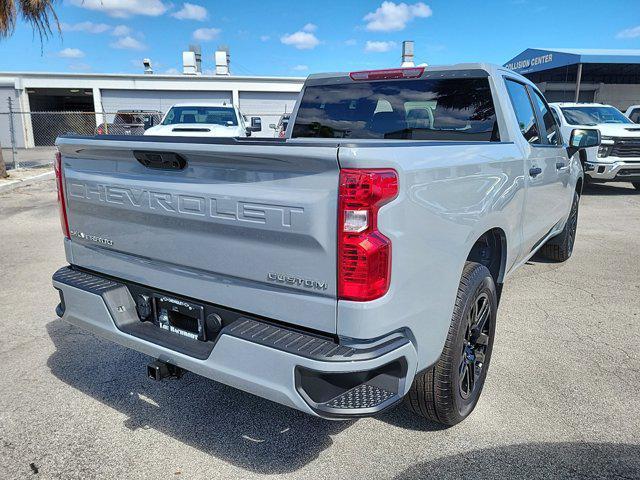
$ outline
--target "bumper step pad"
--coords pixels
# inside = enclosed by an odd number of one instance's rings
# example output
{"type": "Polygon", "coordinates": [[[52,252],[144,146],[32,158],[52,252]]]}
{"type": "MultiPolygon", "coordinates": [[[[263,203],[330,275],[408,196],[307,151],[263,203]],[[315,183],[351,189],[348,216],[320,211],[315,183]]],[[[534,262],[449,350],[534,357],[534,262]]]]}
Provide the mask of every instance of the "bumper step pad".
{"type": "Polygon", "coordinates": [[[355,348],[341,345],[329,339],[284,327],[274,324],[247,318],[241,318],[221,331],[222,333],[300,356],[321,361],[342,362],[350,362],[375,358],[400,347],[409,342],[407,338],[403,337],[394,338],[383,344],[368,348],[355,348]]]}
{"type": "Polygon", "coordinates": [[[326,406],[333,409],[342,409],[346,410],[353,409],[363,409],[374,408],[382,404],[397,395],[383,388],[365,383],[356,387],[351,389],[326,403],[326,406]]]}
{"type": "Polygon", "coordinates": [[[113,289],[118,288],[123,285],[111,280],[67,267],[64,267],[55,272],[52,279],[57,282],[71,286],[97,295],[101,295],[113,289]]]}

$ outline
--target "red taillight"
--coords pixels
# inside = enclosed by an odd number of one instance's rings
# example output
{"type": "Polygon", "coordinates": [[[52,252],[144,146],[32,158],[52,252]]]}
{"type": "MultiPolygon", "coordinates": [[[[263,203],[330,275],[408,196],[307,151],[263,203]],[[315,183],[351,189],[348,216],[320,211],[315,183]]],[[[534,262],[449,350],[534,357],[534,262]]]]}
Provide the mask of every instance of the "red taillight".
{"type": "Polygon", "coordinates": [[[338,253],[338,297],[345,300],[362,301],[369,301],[380,297],[388,291],[391,272],[391,241],[378,230],[377,219],[379,208],[397,196],[398,190],[398,176],[396,171],[391,169],[345,169],[340,171],[339,198],[338,253]]]}
{"type": "Polygon", "coordinates": [[[62,170],[62,161],[60,152],[56,152],[54,166],[58,196],[58,203],[61,226],[63,232],[66,238],[70,238],[70,234],[66,209],[66,204],[64,192],[64,186],[62,170]]]}
{"type": "Polygon", "coordinates": [[[419,78],[424,72],[424,67],[412,67],[410,68],[403,68],[379,70],[362,71],[352,72],[349,75],[351,79],[355,81],[378,80],[396,79],[419,78]]]}

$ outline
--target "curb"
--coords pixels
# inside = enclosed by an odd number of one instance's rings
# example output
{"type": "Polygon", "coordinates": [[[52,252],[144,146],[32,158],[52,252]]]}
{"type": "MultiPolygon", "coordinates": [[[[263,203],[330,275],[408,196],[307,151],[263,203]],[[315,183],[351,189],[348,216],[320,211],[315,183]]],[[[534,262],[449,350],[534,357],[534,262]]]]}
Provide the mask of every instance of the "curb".
{"type": "Polygon", "coordinates": [[[27,186],[32,185],[41,181],[52,179],[54,178],[54,171],[49,171],[34,176],[22,179],[14,180],[9,181],[5,183],[0,183],[0,194],[9,192],[23,186],[27,186]]]}

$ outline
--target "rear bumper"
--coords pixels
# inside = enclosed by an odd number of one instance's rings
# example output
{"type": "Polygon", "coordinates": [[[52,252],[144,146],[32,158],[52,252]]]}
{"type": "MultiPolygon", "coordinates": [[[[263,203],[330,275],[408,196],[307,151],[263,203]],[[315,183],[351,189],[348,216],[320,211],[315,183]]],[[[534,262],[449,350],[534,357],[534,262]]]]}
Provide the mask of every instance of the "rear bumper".
{"type": "Polygon", "coordinates": [[[634,162],[621,160],[610,162],[587,161],[585,164],[585,174],[592,180],[598,182],[636,182],[640,181],[640,160],[634,162]]]}
{"type": "Polygon", "coordinates": [[[134,300],[125,285],[90,273],[77,271],[67,267],[59,270],[53,277],[53,286],[61,292],[61,302],[56,311],[66,321],[114,342],[200,375],[310,414],[326,418],[349,418],[374,414],[399,402],[411,385],[416,370],[417,360],[415,348],[407,338],[398,334],[379,341],[367,348],[355,348],[335,343],[331,340],[252,318],[240,317],[222,329],[206,355],[198,357],[177,351],[145,335],[138,327],[142,325],[154,330],[153,325],[138,321],[134,300]]]}

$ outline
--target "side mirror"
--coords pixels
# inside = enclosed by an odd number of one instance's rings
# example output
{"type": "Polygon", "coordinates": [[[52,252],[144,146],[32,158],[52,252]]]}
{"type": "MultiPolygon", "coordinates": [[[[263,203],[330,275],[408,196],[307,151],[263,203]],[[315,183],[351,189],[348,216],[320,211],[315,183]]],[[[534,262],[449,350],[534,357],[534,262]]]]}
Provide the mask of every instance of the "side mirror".
{"type": "Polygon", "coordinates": [[[582,149],[599,146],[601,143],[601,135],[599,129],[573,129],[571,133],[567,150],[568,156],[571,157],[577,152],[582,149]]]}
{"type": "Polygon", "coordinates": [[[252,135],[252,127],[246,127],[245,130],[246,136],[249,137],[252,135]]]}
{"type": "Polygon", "coordinates": [[[155,117],[150,115],[151,116],[145,116],[144,119],[144,130],[146,130],[156,125],[156,119],[155,117]]]}
{"type": "Polygon", "coordinates": [[[252,132],[258,132],[262,130],[261,118],[259,117],[251,117],[251,124],[250,128],[252,132]]]}

